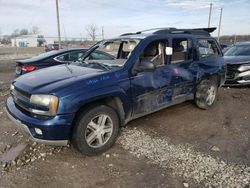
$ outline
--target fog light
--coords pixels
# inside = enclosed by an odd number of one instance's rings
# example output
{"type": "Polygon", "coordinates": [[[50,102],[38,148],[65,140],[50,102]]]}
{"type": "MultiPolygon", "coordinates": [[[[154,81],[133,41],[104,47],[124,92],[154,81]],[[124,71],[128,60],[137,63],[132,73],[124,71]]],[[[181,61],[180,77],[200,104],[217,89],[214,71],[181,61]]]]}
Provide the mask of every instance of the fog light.
{"type": "Polygon", "coordinates": [[[35,130],[36,134],[41,135],[42,135],[42,130],[38,128],[35,128],[35,130]]]}

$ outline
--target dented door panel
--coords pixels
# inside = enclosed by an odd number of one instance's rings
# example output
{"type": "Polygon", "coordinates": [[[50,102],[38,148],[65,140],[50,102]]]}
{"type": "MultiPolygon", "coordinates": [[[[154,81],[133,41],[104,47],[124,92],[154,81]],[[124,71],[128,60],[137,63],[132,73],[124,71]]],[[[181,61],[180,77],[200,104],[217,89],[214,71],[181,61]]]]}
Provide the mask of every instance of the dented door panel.
{"type": "Polygon", "coordinates": [[[171,70],[166,66],[161,66],[163,67],[158,67],[155,71],[151,72],[145,72],[139,73],[131,79],[132,92],[133,94],[134,110],[133,114],[136,115],[153,111],[167,104],[171,103],[172,98],[171,77],[171,70]]]}

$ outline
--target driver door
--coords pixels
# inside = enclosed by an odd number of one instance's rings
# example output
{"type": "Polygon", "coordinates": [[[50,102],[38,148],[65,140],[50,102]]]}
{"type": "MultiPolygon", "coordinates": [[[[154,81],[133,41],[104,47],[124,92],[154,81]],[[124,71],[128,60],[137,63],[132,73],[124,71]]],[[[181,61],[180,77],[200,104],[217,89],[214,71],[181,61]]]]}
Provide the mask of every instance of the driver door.
{"type": "Polygon", "coordinates": [[[165,55],[165,48],[168,41],[164,40],[156,41],[149,44],[144,50],[136,64],[140,64],[143,61],[148,61],[152,62],[155,66],[154,70],[143,71],[137,70],[135,75],[131,78],[131,82],[133,101],[133,117],[134,117],[150,113],[159,109],[167,105],[171,102],[172,94],[172,89],[170,84],[171,82],[171,71],[168,65],[168,61],[169,57],[165,55]]]}

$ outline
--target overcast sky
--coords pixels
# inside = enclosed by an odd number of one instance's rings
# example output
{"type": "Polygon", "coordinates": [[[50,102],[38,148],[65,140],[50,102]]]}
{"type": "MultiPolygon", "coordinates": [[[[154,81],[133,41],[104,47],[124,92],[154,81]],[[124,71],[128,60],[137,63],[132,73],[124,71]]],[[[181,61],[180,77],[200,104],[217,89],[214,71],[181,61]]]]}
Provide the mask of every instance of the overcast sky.
{"type": "MultiPolygon", "coordinates": [[[[86,32],[85,27],[93,22],[99,27],[98,34],[101,34],[101,27],[104,26],[105,37],[113,37],[126,32],[132,32],[150,28],[163,27],[194,28],[201,27],[207,27],[209,7],[210,2],[214,4],[212,15],[211,26],[218,26],[219,18],[219,9],[223,6],[222,30],[221,35],[243,34],[250,34],[250,0],[160,0],[59,0],[60,6],[61,30],[62,36],[67,37],[86,37],[86,32]]],[[[46,36],[57,36],[55,0],[0,0],[0,29],[2,34],[11,34],[14,29],[26,28],[30,29],[34,26],[38,26],[42,34],[46,36]]],[[[213,35],[217,35],[216,31],[213,35]]]]}

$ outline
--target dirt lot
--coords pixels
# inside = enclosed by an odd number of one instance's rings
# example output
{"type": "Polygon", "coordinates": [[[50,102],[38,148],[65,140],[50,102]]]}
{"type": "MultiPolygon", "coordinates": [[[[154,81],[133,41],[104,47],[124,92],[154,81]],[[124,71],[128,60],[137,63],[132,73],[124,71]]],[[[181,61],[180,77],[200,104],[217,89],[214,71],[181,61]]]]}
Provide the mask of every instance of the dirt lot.
{"type": "Polygon", "coordinates": [[[0,47],[0,60],[20,59],[28,58],[33,56],[44,52],[44,47],[31,47],[25,48],[7,47],[0,47]]]}
{"type": "MultiPolygon", "coordinates": [[[[0,171],[0,187],[172,187],[249,187],[250,176],[250,88],[221,88],[216,105],[211,109],[206,111],[198,109],[190,101],[130,122],[122,132],[119,140],[111,150],[99,157],[87,157],[80,154],[70,147],[55,148],[28,142],[25,150],[18,158],[8,163],[1,162],[0,171]]],[[[17,150],[16,146],[20,147],[20,143],[26,143],[25,139],[17,132],[12,123],[7,117],[3,109],[7,97],[9,84],[14,77],[14,61],[0,61],[0,127],[0,159],[12,149],[17,150]]]]}

